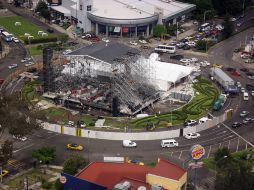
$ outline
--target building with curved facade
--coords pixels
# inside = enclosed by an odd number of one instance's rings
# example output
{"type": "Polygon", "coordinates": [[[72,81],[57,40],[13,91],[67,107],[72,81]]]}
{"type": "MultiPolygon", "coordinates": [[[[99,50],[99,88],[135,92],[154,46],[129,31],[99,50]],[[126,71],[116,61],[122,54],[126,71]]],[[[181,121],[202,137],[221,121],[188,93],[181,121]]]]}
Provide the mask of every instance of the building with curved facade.
{"type": "Polygon", "coordinates": [[[54,10],[69,18],[84,32],[89,32],[93,31],[97,34],[104,34],[107,36],[111,35],[123,37],[122,36],[130,37],[143,35],[144,36],[150,36],[153,32],[153,26],[157,24],[174,24],[179,21],[185,19],[197,6],[172,0],[62,0],[62,5],[50,7],[54,10]]]}

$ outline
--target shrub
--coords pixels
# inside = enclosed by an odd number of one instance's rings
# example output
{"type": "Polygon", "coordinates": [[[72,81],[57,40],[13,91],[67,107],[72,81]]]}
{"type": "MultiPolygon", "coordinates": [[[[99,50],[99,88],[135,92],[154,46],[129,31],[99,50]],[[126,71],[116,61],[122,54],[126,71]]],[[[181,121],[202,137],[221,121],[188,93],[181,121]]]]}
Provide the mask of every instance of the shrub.
{"type": "Polygon", "coordinates": [[[42,38],[37,38],[28,40],[27,38],[22,37],[23,40],[25,44],[29,44],[29,40],[30,42],[30,44],[43,43],[51,42],[55,42],[57,41],[57,37],[55,36],[50,36],[42,38]]]}

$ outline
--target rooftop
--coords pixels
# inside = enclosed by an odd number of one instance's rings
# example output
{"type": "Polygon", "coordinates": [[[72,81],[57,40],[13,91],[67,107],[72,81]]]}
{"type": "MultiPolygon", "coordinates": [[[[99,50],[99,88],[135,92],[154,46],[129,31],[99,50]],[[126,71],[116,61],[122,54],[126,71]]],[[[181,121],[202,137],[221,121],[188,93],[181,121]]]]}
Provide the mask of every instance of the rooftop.
{"type": "Polygon", "coordinates": [[[170,162],[166,160],[160,159],[160,160],[155,167],[151,170],[150,170],[149,174],[155,175],[171,179],[175,180],[179,180],[186,172],[186,170],[177,165],[170,162]]]}
{"type": "Polygon", "coordinates": [[[153,16],[158,11],[162,12],[164,16],[162,17],[166,18],[169,16],[173,15],[182,11],[190,9],[195,7],[195,5],[191,4],[184,3],[176,1],[167,1],[169,2],[158,0],[107,0],[106,4],[104,0],[94,0],[94,7],[92,13],[94,15],[99,17],[103,17],[115,19],[137,19],[149,17],[153,16]]]}
{"type": "Polygon", "coordinates": [[[146,166],[140,166],[135,164],[123,163],[111,163],[97,162],[93,162],[78,174],[77,175],[76,177],[87,180],[94,183],[104,186],[110,189],[111,189],[117,184],[126,178],[134,179],[137,183],[145,183],[146,179],[146,174],[153,168],[146,166]]]}
{"type": "Polygon", "coordinates": [[[138,54],[139,52],[139,50],[135,49],[119,43],[115,42],[110,42],[106,44],[105,42],[99,42],[101,43],[96,43],[79,49],[67,55],[87,55],[95,58],[102,61],[109,63],[113,63],[116,58],[121,58],[129,53],[138,54]]]}

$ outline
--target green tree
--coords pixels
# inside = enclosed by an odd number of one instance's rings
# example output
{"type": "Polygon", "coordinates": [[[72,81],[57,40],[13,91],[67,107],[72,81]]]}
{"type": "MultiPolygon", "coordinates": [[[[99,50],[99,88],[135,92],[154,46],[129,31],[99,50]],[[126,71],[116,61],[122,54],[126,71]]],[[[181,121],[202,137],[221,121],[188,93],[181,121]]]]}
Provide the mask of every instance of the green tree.
{"type": "Polygon", "coordinates": [[[49,164],[55,160],[56,156],[56,151],[55,147],[43,147],[37,150],[34,150],[32,153],[32,157],[38,159],[40,162],[41,160],[43,164],[49,164]]]}
{"type": "Polygon", "coordinates": [[[230,22],[230,16],[228,15],[226,15],[224,19],[224,24],[223,22],[224,28],[223,32],[222,30],[222,35],[223,39],[225,39],[229,38],[232,34],[234,30],[234,26],[232,22],[231,20],[230,22]]]}
{"type": "Polygon", "coordinates": [[[7,140],[1,145],[0,152],[0,166],[2,166],[6,165],[9,159],[12,158],[13,148],[13,142],[8,140],[7,140]]]}
{"type": "Polygon", "coordinates": [[[63,167],[63,172],[68,174],[73,175],[77,173],[78,169],[81,169],[87,165],[88,163],[86,159],[78,155],[71,155],[70,157],[65,160],[63,167]]]}
{"type": "Polygon", "coordinates": [[[206,51],[208,47],[207,48],[208,42],[204,40],[200,40],[196,43],[196,47],[198,50],[202,50],[206,51]]]}
{"type": "Polygon", "coordinates": [[[165,26],[161,24],[157,24],[154,28],[154,36],[157,37],[161,37],[161,35],[167,32],[166,27],[165,26]]]}
{"type": "Polygon", "coordinates": [[[240,11],[241,13],[242,7],[242,0],[212,0],[212,3],[214,8],[217,12],[219,15],[223,15],[228,14],[235,15],[239,14],[240,11]]]}
{"type": "Polygon", "coordinates": [[[19,136],[17,137],[22,137],[33,132],[35,130],[41,129],[41,126],[37,123],[36,119],[38,115],[37,116],[36,112],[31,112],[29,108],[29,104],[21,99],[20,98],[18,94],[15,94],[11,96],[7,96],[3,94],[0,94],[0,132],[4,132],[6,129],[12,135],[19,136]]]}
{"type": "Polygon", "coordinates": [[[56,190],[64,190],[64,185],[61,183],[59,178],[56,180],[54,185],[56,190]]]}
{"type": "Polygon", "coordinates": [[[47,3],[44,1],[40,0],[37,5],[35,9],[35,12],[39,12],[42,17],[48,20],[50,20],[50,11],[49,11],[47,3]]]}

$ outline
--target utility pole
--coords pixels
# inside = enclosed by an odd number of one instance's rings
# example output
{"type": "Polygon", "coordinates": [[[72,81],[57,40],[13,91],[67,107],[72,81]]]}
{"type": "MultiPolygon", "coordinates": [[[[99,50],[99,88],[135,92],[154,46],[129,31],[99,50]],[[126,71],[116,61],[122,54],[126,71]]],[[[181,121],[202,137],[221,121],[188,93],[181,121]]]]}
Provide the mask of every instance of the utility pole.
{"type": "Polygon", "coordinates": [[[244,14],[245,4],[245,0],[243,0],[243,4],[242,8],[243,10],[242,17],[244,17],[245,12],[244,14]]]}

